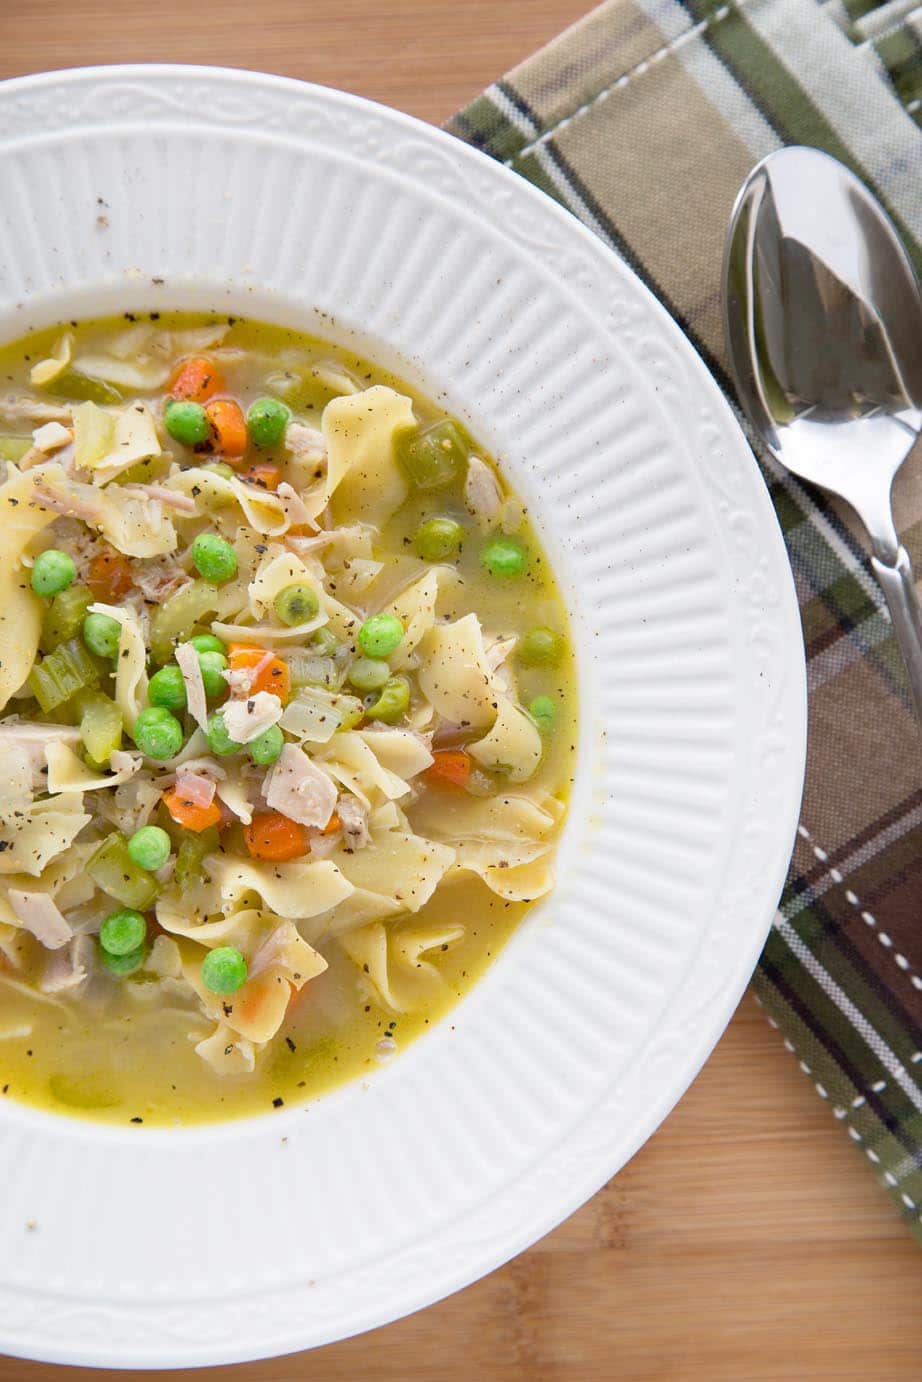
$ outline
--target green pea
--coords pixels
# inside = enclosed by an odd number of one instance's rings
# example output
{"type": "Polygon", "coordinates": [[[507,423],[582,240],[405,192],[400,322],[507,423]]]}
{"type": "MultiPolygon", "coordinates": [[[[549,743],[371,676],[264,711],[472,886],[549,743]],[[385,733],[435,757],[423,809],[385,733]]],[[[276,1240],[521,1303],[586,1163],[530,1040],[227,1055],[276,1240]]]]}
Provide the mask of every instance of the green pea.
{"type": "Polygon", "coordinates": [[[227,730],[223,716],[219,711],[215,711],[208,717],[206,732],[206,737],[211,751],[219,756],[230,756],[240,751],[244,746],[231,738],[227,730]]]}
{"type": "Polygon", "coordinates": [[[255,446],[262,449],[267,449],[278,445],[283,439],[287,424],[291,416],[291,411],[283,402],[270,397],[263,397],[251,404],[247,412],[247,424],[250,437],[255,446]]]}
{"type": "Polygon", "coordinates": [[[246,746],[253,763],[261,766],[270,765],[278,760],[285,743],[283,731],[277,725],[272,725],[246,746]]]}
{"type": "Polygon", "coordinates": [[[147,924],[142,913],[133,909],[123,907],[108,915],[100,925],[99,940],[102,949],[110,955],[123,956],[135,951],[143,944],[147,933],[147,924]]]}
{"type": "Polygon", "coordinates": [[[201,977],[204,987],[214,994],[227,995],[237,992],[246,981],[248,972],[246,960],[240,950],[232,946],[221,946],[209,951],[201,964],[201,977]]]}
{"type": "Polygon", "coordinates": [[[168,860],[171,850],[171,840],[166,831],[159,827],[150,825],[139,828],[128,840],[127,848],[129,856],[137,866],[149,872],[153,872],[161,868],[168,860]]]}
{"type": "Polygon", "coordinates": [[[206,695],[209,699],[214,698],[226,691],[228,683],[222,673],[228,667],[228,659],[223,653],[212,651],[206,651],[198,654],[198,658],[204,687],[206,695]]]}
{"type": "Polygon", "coordinates": [[[106,967],[113,973],[121,977],[125,977],[137,971],[145,961],[148,952],[146,944],[142,944],[135,950],[125,955],[116,955],[109,952],[100,946],[99,953],[106,967]]]}
{"type": "Polygon", "coordinates": [[[205,442],[209,436],[210,426],[204,407],[197,402],[186,400],[171,400],[166,404],[163,417],[165,427],[169,435],[181,444],[192,447],[205,442]]]}
{"type": "Polygon", "coordinates": [[[358,634],[358,642],[363,652],[370,658],[378,658],[387,657],[395,651],[403,639],[405,631],[402,622],[394,614],[381,613],[369,617],[360,628],[358,634]]]}
{"type": "Polygon", "coordinates": [[[187,699],[186,687],[181,671],[176,664],[168,664],[157,671],[150,679],[148,687],[148,698],[151,706],[164,708],[170,711],[180,711],[186,707],[187,699]]]}
{"type": "Polygon", "coordinates": [[[117,656],[121,632],[121,624],[111,616],[100,613],[89,613],[84,618],[82,631],[84,642],[89,651],[103,658],[113,658],[117,656]]]}
{"type": "Polygon", "coordinates": [[[131,733],[137,747],[142,754],[157,761],[162,761],[172,758],[179,752],[183,742],[183,731],[180,723],[165,707],[153,706],[140,711],[131,733]]]}
{"type": "Polygon", "coordinates": [[[404,677],[395,677],[388,680],[382,688],[376,701],[365,712],[366,719],[376,719],[389,724],[394,724],[404,717],[410,705],[410,685],[404,677]]]}
{"type": "Polygon", "coordinates": [[[238,566],[236,554],[232,545],[223,538],[213,533],[201,533],[194,540],[191,547],[191,556],[195,568],[205,580],[214,583],[223,583],[233,578],[237,573],[238,566]]]}
{"type": "Polygon", "coordinates": [[[553,730],[557,713],[557,707],[553,697],[546,695],[539,695],[532,699],[528,706],[528,711],[536,723],[541,734],[548,734],[553,730]]]}
{"type": "Polygon", "coordinates": [[[542,664],[553,665],[559,663],[562,652],[562,638],[548,627],[536,627],[528,632],[523,639],[518,653],[522,661],[530,665],[542,664]]]}
{"type": "Polygon", "coordinates": [[[414,536],[414,545],[419,556],[426,561],[438,562],[456,559],[466,531],[461,524],[450,518],[434,517],[425,521],[418,527],[414,536]]]}
{"type": "Polygon", "coordinates": [[[347,673],[347,679],[354,688],[364,694],[379,689],[384,686],[390,676],[390,669],[386,661],[372,658],[363,657],[355,660],[350,666],[347,673]]]}
{"type": "Polygon", "coordinates": [[[527,564],[527,555],[521,544],[512,538],[499,537],[493,539],[482,549],[480,560],[483,567],[493,576],[503,578],[511,578],[523,574],[527,564]]]}
{"type": "Polygon", "coordinates": [[[339,642],[329,628],[321,626],[313,635],[310,640],[310,645],[319,655],[330,656],[338,650],[339,642]]]}
{"type": "Polygon", "coordinates": [[[304,584],[292,584],[281,590],[276,596],[274,602],[274,610],[277,618],[282,624],[291,627],[313,619],[319,611],[319,600],[316,592],[311,586],[304,584]]]}
{"type": "Polygon", "coordinates": [[[196,634],[188,640],[198,653],[216,652],[226,656],[227,646],[221,639],[210,633],[196,634]]]}
{"type": "Polygon", "coordinates": [[[50,549],[43,552],[36,557],[31,570],[30,581],[32,590],[37,594],[44,597],[52,597],[66,590],[72,583],[76,575],[76,566],[69,554],[58,549],[50,549]]]}

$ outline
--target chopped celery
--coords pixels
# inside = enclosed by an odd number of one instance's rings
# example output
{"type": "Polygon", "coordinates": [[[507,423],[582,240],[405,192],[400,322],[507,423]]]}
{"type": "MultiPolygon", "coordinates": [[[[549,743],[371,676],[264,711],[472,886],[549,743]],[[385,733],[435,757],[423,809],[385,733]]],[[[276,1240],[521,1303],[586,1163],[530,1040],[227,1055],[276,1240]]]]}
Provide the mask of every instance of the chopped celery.
{"type": "Polygon", "coordinates": [[[157,663],[164,664],[172,658],[176,644],[188,639],[192,631],[200,622],[205,614],[214,612],[218,595],[217,587],[203,580],[195,580],[170,596],[152,619],[150,644],[152,656],[157,663]]]}
{"type": "Polygon", "coordinates": [[[96,766],[104,766],[108,764],[112,752],[121,748],[123,726],[122,713],[113,700],[102,692],[89,690],[78,693],[76,704],[80,718],[79,723],[80,733],[89,759],[96,766]]]}
{"type": "Polygon", "coordinates": [[[341,675],[336,663],[331,657],[297,653],[289,657],[288,663],[292,686],[296,688],[303,686],[321,686],[332,691],[338,690],[341,684],[341,675]]]}
{"type": "Polygon", "coordinates": [[[183,891],[200,880],[203,872],[203,861],[207,854],[215,852],[221,847],[216,827],[210,827],[201,833],[184,835],[178,851],[173,876],[174,883],[183,891]]]}
{"type": "Polygon", "coordinates": [[[446,485],[459,476],[470,452],[470,444],[461,426],[451,419],[444,419],[424,428],[406,429],[398,433],[395,439],[396,454],[413,484],[420,489],[437,488],[446,485]]]}
{"type": "Polygon", "coordinates": [[[92,591],[85,586],[74,585],[53,598],[45,612],[42,627],[40,645],[43,652],[50,653],[62,643],[76,636],[80,631],[89,606],[95,600],[92,591]]]}
{"type": "Polygon", "coordinates": [[[86,867],[88,873],[98,888],[124,905],[143,911],[150,906],[159,893],[160,886],[154,877],[134,863],[129,853],[127,840],[120,832],[114,831],[106,837],[88,861],[86,867]]]}
{"type": "Polygon", "coordinates": [[[100,675],[98,667],[81,641],[75,638],[62,644],[40,662],[35,664],[27,680],[27,684],[43,712],[48,712],[65,703],[80,690],[98,683],[100,675]]]}
{"type": "Polygon", "coordinates": [[[30,450],[33,444],[31,436],[27,437],[9,436],[0,436],[0,459],[8,461],[17,462],[30,450]]]}
{"type": "Polygon", "coordinates": [[[114,386],[102,380],[72,369],[59,374],[48,386],[48,391],[54,395],[74,401],[89,401],[99,405],[116,404],[123,402],[123,396],[114,386]]]}

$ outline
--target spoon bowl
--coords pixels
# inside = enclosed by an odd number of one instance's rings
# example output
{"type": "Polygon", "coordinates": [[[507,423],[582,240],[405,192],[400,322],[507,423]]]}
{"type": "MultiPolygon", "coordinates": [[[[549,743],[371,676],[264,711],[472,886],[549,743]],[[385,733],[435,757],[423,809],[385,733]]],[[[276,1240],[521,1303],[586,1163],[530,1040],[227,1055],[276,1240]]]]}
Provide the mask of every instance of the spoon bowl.
{"type": "Polygon", "coordinates": [[[866,528],[873,552],[872,565],[884,591],[906,665],[916,712],[922,721],[922,623],[909,560],[895,530],[891,505],[892,481],[922,431],[922,294],[910,259],[894,225],[874,197],[846,167],[819,150],[791,146],[773,153],[755,167],[740,191],[731,218],[724,260],[724,323],[732,373],[743,408],[775,459],[793,474],[847,500],[866,528]]]}

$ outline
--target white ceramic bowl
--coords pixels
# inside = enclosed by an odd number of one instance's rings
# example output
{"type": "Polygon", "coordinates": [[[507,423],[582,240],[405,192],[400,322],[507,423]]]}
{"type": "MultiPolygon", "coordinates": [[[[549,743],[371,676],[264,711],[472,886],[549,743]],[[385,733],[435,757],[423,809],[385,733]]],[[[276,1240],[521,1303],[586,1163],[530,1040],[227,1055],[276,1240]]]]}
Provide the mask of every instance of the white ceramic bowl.
{"type": "Polygon", "coordinates": [[[624,1164],[684,1092],[731,1015],[762,947],[788,862],[802,780],[805,726],[804,664],[791,576],[769,497],[728,405],[683,336],[631,272],[569,214],[502,167],[418,121],[336,92],[234,70],[139,67],[70,71],[0,84],[0,337],[64,317],[157,306],[217,307],[297,325],[357,346],[466,418],[531,504],[569,599],[578,646],[582,721],[576,791],[559,861],[559,885],[453,1017],[378,1074],[298,1111],[198,1130],[110,1129],[0,1105],[0,1350],[37,1359],[124,1367],[224,1363],[318,1345],[397,1318],[471,1282],[549,1231],[624,1164]]]}

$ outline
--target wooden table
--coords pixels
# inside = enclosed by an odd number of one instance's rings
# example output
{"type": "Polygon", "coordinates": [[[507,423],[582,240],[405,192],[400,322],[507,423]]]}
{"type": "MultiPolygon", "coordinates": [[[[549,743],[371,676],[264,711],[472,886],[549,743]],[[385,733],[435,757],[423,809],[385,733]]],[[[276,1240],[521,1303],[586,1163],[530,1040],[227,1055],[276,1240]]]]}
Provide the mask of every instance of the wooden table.
{"type": "MultiPolygon", "coordinates": [[[[467,1290],[406,1321],[313,1353],[210,1373],[240,1382],[348,1382],[370,1375],[377,1382],[518,1382],[593,1382],[597,1379],[733,1379],[872,1379],[876,1382],[922,1377],[922,1318],[917,1297],[922,1258],[852,1145],[750,998],[746,999],[696,1084],[659,1132],[624,1171],[566,1224],[514,1262],[467,1290]]],[[[346,88],[439,123],[494,78],[586,11],[587,0],[265,0],[205,0],[201,3],[88,0],[0,0],[0,77],[82,64],[142,61],[189,61],[262,69],[346,88]]],[[[44,1366],[0,1358],[0,1382],[38,1382],[52,1371],[44,1366]]],[[[108,1375],[78,1369],[74,1378],[108,1375]]]]}

